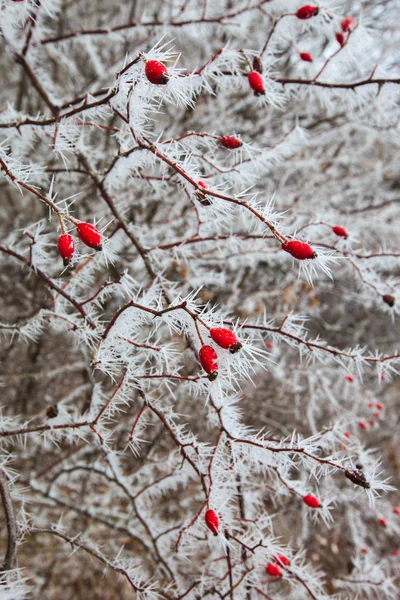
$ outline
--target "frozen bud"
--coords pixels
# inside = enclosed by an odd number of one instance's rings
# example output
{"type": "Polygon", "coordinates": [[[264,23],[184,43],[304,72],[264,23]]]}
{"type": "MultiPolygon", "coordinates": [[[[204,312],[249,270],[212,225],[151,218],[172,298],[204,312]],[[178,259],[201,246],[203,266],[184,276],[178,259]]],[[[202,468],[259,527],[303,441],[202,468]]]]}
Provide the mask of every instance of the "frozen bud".
{"type": "Polygon", "coordinates": [[[321,504],[318,498],[310,494],[308,494],[303,497],[303,502],[308,506],[315,509],[320,508],[321,504]]]}
{"type": "Polygon", "coordinates": [[[229,136],[224,136],[219,139],[220,143],[224,148],[229,149],[236,149],[241,147],[242,145],[242,141],[235,137],[229,136]]]}
{"type": "Polygon", "coordinates": [[[261,59],[257,56],[256,55],[253,59],[253,70],[256,71],[261,74],[263,73],[263,65],[261,59]]]}
{"type": "Polygon", "coordinates": [[[267,574],[273,577],[282,577],[282,572],[281,568],[277,565],[272,563],[269,563],[266,568],[266,572],[269,573],[267,574]]]}
{"type": "Polygon", "coordinates": [[[99,251],[102,249],[101,240],[101,235],[97,228],[93,224],[83,222],[77,225],[77,232],[78,236],[83,243],[89,247],[95,249],[99,251]]]}
{"type": "Polygon", "coordinates": [[[296,17],[301,20],[305,20],[313,17],[319,14],[319,7],[310,5],[304,5],[298,9],[296,13],[296,17]]]}
{"type": "Polygon", "coordinates": [[[46,412],[47,418],[51,419],[57,417],[59,413],[59,409],[57,404],[54,404],[54,405],[47,408],[46,412]]]}
{"type": "Polygon", "coordinates": [[[218,374],[218,357],[214,349],[210,346],[205,345],[201,348],[199,352],[199,357],[201,365],[208,375],[208,380],[213,381],[217,378],[218,374]]]}
{"type": "Polygon", "coordinates": [[[286,240],[282,245],[282,249],[290,254],[295,258],[299,260],[312,259],[316,258],[317,254],[310,245],[304,242],[299,241],[295,240],[286,240]]]}
{"type": "Polygon", "coordinates": [[[348,233],[344,227],[340,226],[334,226],[333,225],[332,230],[337,236],[346,238],[348,237],[348,233]]]}
{"type": "Polygon", "coordinates": [[[345,474],[346,478],[347,478],[353,483],[362,487],[366,489],[370,489],[370,485],[366,479],[364,473],[359,469],[346,469],[345,474]]]}
{"type": "Polygon", "coordinates": [[[345,16],[341,23],[341,27],[343,32],[350,33],[354,30],[357,25],[357,22],[355,18],[350,16],[345,16]]]}
{"type": "Polygon", "coordinates": [[[255,95],[264,95],[265,93],[264,81],[260,73],[256,71],[253,71],[248,74],[248,81],[251,88],[254,91],[255,95]]]}
{"type": "Polygon", "coordinates": [[[75,248],[74,241],[73,237],[69,234],[64,234],[59,237],[58,242],[58,250],[60,255],[63,259],[64,266],[67,266],[70,262],[73,256],[75,248]]]}
{"type": "Polygon", "coordinates": [[[205,516],[205,521],[207,526],[210,530],[215,536],[218,534],[219,523],[219,519],[217,514],[214,510],[210,509],[206,511],[205,516]]]}
{"type": "Polygon", "coordinates": [[[395,303],[395,297],[392,295],[388,294],[384,294],[382,297],[383,301],[391,307],[393,307],[395,303]]]}
{"type": "Polygon", "coordinates": [[[207,196],[202,190],[207,190],[207,186],[206,185],[203,181],[199,180],[198,183],[199,188],[202,188],[195,191],[195,195],[198,201],[204,206],[210,206],[212,203],[210,199],[207,196]]]}
{"type": "Polygon", "coordinates": [[[306,62],[313,62],[313,59],[311,54],[307,52],[304,52],[300,53],[300,59],[306,62]]]}
{"type": "Polygon", "coordinates": [[[162,63],[156,60],[147,60],[145,67],[145,74],[149,82],[156,85],[163,85],[167,84],[169,79],[167,67],[162,63]]]}
{"type": "Polygon", "coordinates": [[[212,328],[210,331],[210,335],[212,339],[216,344],[225,349],[228,349],[231,353],[235,353],[241,349],[242,345],[235,333],[228,329],[222,328],[212,328]]]}

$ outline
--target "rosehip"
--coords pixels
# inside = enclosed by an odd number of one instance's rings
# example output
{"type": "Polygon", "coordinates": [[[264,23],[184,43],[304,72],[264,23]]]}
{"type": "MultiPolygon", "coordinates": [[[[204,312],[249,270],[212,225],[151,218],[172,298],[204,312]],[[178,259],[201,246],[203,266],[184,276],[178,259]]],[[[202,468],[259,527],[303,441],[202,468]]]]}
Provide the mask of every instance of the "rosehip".
{"type": "Polygon", "coordinates": [[[295,240],[286,240],[282,245],[282,249],[290,254],[295,258],[299,260],[312,259],[316,258],[317,254],[310,245],[304,242],[299,241],[295,240]]]}
{"type": "Polygon", "coordinates": [[[377,423],[376,422],[374,419],[370,419],[369,422],[370,425],[373,426],[377,423]]]}
{"type": "Polygon", "coordinates": [[[167,68],[164,64],[156,60],[150,60],[146,62],[145,69],[145,74],[150,83],[157,85],[166,85],[169,79],[167,68]]]}
{"type": "Polygon", "coordinates": [[[351,375],[347,375],[346,379],[350,382],[354,382],[354,377],[351,375]]]}
{"type": "Polygon", "coordinates": [[[272,563],[269,563],[266,568],[266,572],[271,576],[276,577],[282,577],[282,572],[281,568],[277,565],[272,563]]]}
{"type": "MultiPolygon", "coordinates": [[[[204,206],[208,206],[212,204],[212,203],[206,195],[202,190],[195,190],[195,195],[198,201],[204,206]]],[[[198,182],[198,186],[206,191],[207,187],[207,186],[203,181],[199,180],[198,182]]]]}
{"type": "Polygon", "coordinates": [[[344,35],[340,32],[338,32],[335,37],[336,37],[337,42],[342,46],[344,45],[345,41],[344,35]]]}
{"type": "Polygon", "coordinates": [[[376,408],[380,411],[384,409],[384,405],[381,403],[377,403],[376,406],[376,408]]]}
{"type": "Polygon", "coordinates": [[[313,59],[311,54],[307,52],[304,52],[300,53],[300,59],[306,62],[313,62],[313,59]]]}
{"type": "Polygon", "coordinates": [[[305,20],[315,16],[318,15],[319,9],[317,6],[308,5],[304,5],[298,9],[296,13],[296,17],[301,20],[305,20]]]}
{"type": "Polygon", "coordinates": [[[291,561],[285,555],[281,554],[278,554],[274,556],[273,560],[277,563],[285,566],[289,566],[291,563],[291,561]]]}
{"type": "Polygon", "coordinates": [[[394,507],[393,510],[393,514],[400,515],[400,508],[396,507],[394,507]]]}
{"type": "Polygon", "coordinates": [[[221,145],[225,148],[230,149],[236,149],[242,146],[242,141],[237,138],[230,136],[224,136],[219,139],[221,145]]]}
{"type": "Polygon", "coordinates": [[[265,93],[264,83],[261,74],[256,71],[253,71],[248,74],[248,81],[250,86],[254,91],[255,95],[264,95],[265,93]]]}
{"type": "Polygon", "coordinates": [[[355,18],[350,16],[347,16],[342,20],[341,25],[342,31],[351,33],[355,28],[357,24],[357,22],[355,18]]]}
{"type": "Polygon", "coordinates": [[[382,518],[380,518],[379,521],[380,525],[384,527],[388,526],[387,525],[387,523],[386,519],[382,518]]]}
{"type": "Polygon", "coordinates": [[[345,228],[341,226],[334,226],[333,225],[332,230],[337,236],[347,238],[348,236],[348,234],[345,228]]]}
{"type": "Polygon", "coordinates": [[[394,548],[391,552],[391,555],[397,557],[399,555],[399,551],[395,549],[394,548]]]}
{"type": "Polygon", "coordinates": [[[201,365],[208,375],[208,380],[213,381],[217,378],[218,374],[218,357],[214,349],[210,346],[206,345],[201,348],[199,352],[199,357],[201,365]]]}
{"type": "Polygon", "coordinates": [[[347,438],[349,439],[351,437],[349,432],[345,431],[343,435],[347,438]]]}
{"type": "Polygon", "coordinates": [[[215,536],[218,534],[219,520],[217,513],[214,510],[210,509],[206,511],[205,516],[205,521],[208,528],[212,531],[215,536]]]}
{"type": "Polygon", "coordinates": [[[395,297],[392,295],[388,294],[384,294],[382,297],[383,301],[391,307],[393,307],[395,303],[395,297]]]}
{"type": "Polygon", "coordinates": [[[361,553],[365,554],[369,553],[368,552],[367,548],[363,547],[362,549],[361,547],[361,553]]]}
{"type": "Polygon", "coordinates": [[[101,240],[101,235],[95,226],[89,223],[79,223],[77,227],[77,232],[78,236],[83,243],[89,247],[95,249],[99,251],[102,249],[101,240]]]}
{"type": "Polygon", "coordinates": [[[74,241],[73,237],[69,234],[64,234],[59,237],[58,242],[58,250],[60,255],[63,259],[64,266],[68,265],[74,253],[74,241]]]}
{"type": "Polygon", "coordinates": [[[363,421],[359,421],[358,424],[359,427],[364,430],[367,428],[366,423],[363,421]]]}
{"type": "Polygon", "coordinates": [[[319,499],[312,495],[308,494],[303,497],[303,502],[308,506],[315,509],[320,507],[321,505],[319,499]]]}
{"type": "Polygon", "coordinates": [[[216,344],[225,349],[228,349],[231,353],[235,353],[242,348],[242,344],[238,339],[235,333],[227,329],[223,328],[212,328],[210,331],[210,335],[212,339],[216,344]]]}

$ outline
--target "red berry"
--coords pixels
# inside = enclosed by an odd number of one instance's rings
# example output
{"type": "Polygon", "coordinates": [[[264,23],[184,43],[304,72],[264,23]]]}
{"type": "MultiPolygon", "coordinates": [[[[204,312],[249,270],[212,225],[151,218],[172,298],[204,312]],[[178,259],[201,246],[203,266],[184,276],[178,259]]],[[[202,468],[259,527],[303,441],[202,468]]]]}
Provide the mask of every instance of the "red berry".
{"type": "Polygon", "coordinates": [[[354,377],[351,375],[347,375],[346,379],[350,382],[353,382],[354,381],[354,377]]]}
{"type": "Polygon", "coordinates": [[[373,426],[377,423],[376,422],[374,419],[370,419],[369,422],[370,425],[373,426]]]}
{"type": "Polygon", "coordinates": [[[219,139],[221,145],[225,148],[230,149],[236,149],[242,146],[242,141],[237,138],[230,136],[224,136],[219,139]]]}
{"type": "Polygon", "coordinates": [[[145,73],[147,78],[152,84],[159,85],[166,85],[169,79],[167,68],[164,64],[156,60],[150,60],[146,62],[145,69],[145,73]]]}
{"type": "Polygon", "coordinates": [[[342,31],[345,32],[351,33],[355,28],[357,24],[357,22],[355,18],[350,16],[347,16],[342,20],[341,25],[342,31]]]}
{"type": "Polygon", "coordinates": [[[270,349],[274,348],[273,347],[273,344],[271,342],[267,342],[266,346],[270,349]]]}
{"type": "Polygon", "coordinates": [[[393,307],[395,303],[395,298],[394,296],[389,294],[386,294],[382,296],[383,301],[391,307],[393,307]]]}
{"type": "Polygon", "coordinates": [[[345,431],[343,435],[347,438],[349,439],[351,437],[349,432],[345,431]]]}
{"type": "Polygon", "coordinates": [[[359,421],[358,424],[359,427],[364,430],[367,428],[366,423],[363,421],[359,421]]]}
{"type": "Polygon", "coordinates": [[[396,507],[394,508],[393,509],[393,514],[400,515],[400,508],[396,507]]]}
{"type": "Polygon", "coordinates": [[[310,245],[304,242],[299,241],[295,240],[286,240],[282,245],[282,249],[290,254],[295,258],[299,260],[312,259],[316,258],[317,254],[310,245]]]}
{"type": "Polygon", "coordinates": [[[307,52],[304,52],[300,53],[300,59],[306,62],[313,62],[313,59],[311,54],[307,52]]]}
{"type": "Polygon", "coordinates": [[[264,82],[262,77],[261,74],[256,71],[253,71],[248,74],[248,81],[250,86],[254,91],[255,95],[264,95],[265,93],[264,82]]]}
{"type": "Polygon", "coordinates": [[[381,417],[381,413],[379,411],[375,411],[374,413],[373,411],[373,414],[377,419],[381,417]]]}
{"type": "Polygon", "coordinates": [[[342,46],[344,45],[345,41],[344,35],[342,33],[338,32],[335,37],[336,37],[337,42],[342,46]]]}
{"type": "Polygon", "coordinates": [[[367,548],[363,547],[362,549],[361,547],[361,553],[365,554],[369,552],[368,551],[367,548]]]}
{"type": "Polygon", "coordinates": [[[213,535],[217,535],[218,531],[219,523],[219,519],[217,514],[214,510],[210,509],[206,511],[205,516],[205,520],[207,527],[215,534],[213,535]]]}
{"type": "Polygon", "coordinates": [[[384,527],[388,526],[387,525],[387,523],[386,519],[382,518],[380,518],[379,521],[380,525],[384,527]]]}
{"type": "Polygon", "coordinates": [[[210,346],[206,345],[201,348],[199,352],[199,357],[201,365],[208,375],[208,380],[213,381],[217,378],[218,374],[218,358],[217,354],[214,349],[210,346]]]}
{"type": "Polygon", "coordinates": [[[221,347],[230,350],[231,353],[234,353],[240,350],[242,346],[235,333],[227,329],[223,328],[212,328],[210,331],[210,335],[213,341],[221,347]]]}
{"type": "Polygon", "coordinates": [[[379,411],[384,409],[384,405],[382,403],[378,403],[377,402],[376,407],[379,411]]]}
{"type": "Polygon", "coordinates": [[[321,505],[319,499],[312,495],[308,494],[303,497],[303,502],[308,506],[315,509],[320,507],[321,505]]]}
{"type": "Polygon", "coordinates": [[[315,16],[318,15],[319,9],[317,6],[308,5],[304,5],[297,10],[296,15],[297,19],[305,20],[315,16]]]}
{"type": "Polygon", "coordinates": [[[373,402],[368,402],[367,406],[370,408],[373,408],[374,405],[373,402]]]}
{"type": "Polygon", "coordinates": [[[204,189],[207,189],[207,186],[203,181],[199,180],[198,182],[198,186],[199,186],[204,189]]]}
{"type": "Polygon", "coordinates": [[[275,562],[281,565],[288,566],[292,563],[291,562],[289,558],[282,554],[278,554],[273,557],[274,562],[275,562]]]}
{"type": "Polygon", "coordinates": [[[347,238],[348,236],[348,234],[345,228],[341,226],[333,226],[332,229],[333,231],[337,236],[347,238]]]}
{"type": "Polygon", "coordinates": [[[74,241],[73,237],[69,234],[64,234],[59,237],[58,242],[58,250],[61,257],[63,258],[64,266],[68,265],[74,253],[74,241]]]}
{"type": "Polygon", "coordinates": [[[398,557],[397,556],[399,555],[399,551],[395,549],[391,551],[392,556],[398,557]]]}
{"type": "Polygon", "coordinates": [[[84,244],[91,248],[98,250],[102,250],[101,239],[101,235],[95,226],[89,223],[80,223],[77,227],[77,232],[80,239],[84,244]]]}
{"type": "Polygon", "coordinates": [[[282,572],[281,568],[277,565],[272,563],[269,563],[266,568],[267,573],[271,576],[276,577],[282,577],[282,572]]]}

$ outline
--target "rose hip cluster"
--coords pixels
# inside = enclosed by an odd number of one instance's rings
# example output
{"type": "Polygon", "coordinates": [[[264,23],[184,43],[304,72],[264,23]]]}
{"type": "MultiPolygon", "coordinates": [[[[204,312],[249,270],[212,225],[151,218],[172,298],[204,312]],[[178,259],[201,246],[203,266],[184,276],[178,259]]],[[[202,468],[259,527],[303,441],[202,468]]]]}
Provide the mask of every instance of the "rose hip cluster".
{"type": "MultiPolygon", "coordinates": [[[[222,348],[230,351],[232,354],[238,352],[242,347],[241,343],[234,332],[224,328],[210,328],[210,336],[215,343],[222,348]]],[[[212,346],[204,345],[199,352],[199,358],[201,365],[208,375],[209,381],[214,381],[218,375],[218,355],[212,346]]]]}
{"type": "MultiPolygon", "coordinates": [[[[85,245],[98,251],[102,250],[102,241],[101,234],[95,226],[89,223],[84,222],[77,224],[76,229],[78,237],[85,245]]],[[[68,266],[73,257],[75,250],[75,244],[73,236],[67,233],[63,233],[58,240],[58,250],[61,257],[63,258],[64,266],[68,266]]]]}

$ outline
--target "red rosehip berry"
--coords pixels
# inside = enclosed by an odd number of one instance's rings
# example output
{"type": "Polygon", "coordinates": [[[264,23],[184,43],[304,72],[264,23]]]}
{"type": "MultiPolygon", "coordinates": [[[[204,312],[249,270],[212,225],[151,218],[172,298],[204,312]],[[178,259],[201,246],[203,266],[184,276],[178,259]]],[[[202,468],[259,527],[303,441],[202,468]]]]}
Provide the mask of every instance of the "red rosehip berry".
{"type": "Polygon", "coordinates": [[[363,547],[362,549],[361,547],[361,553],[365,554],[369,553],[368,552],[367,548],[363,547]]]}
{"type": "Polygon", "coordinates": [[[277,565],[272,563],[269,563],[266,567],[266,571],[270,576],[275,577],[282,577],[282,572],[281,568],[277,565]]]}
{"type": "Polygon", "coordinates": [[[384,527],[387,527],[387,523],[386,519],[382,518],[380,518],[379,521],[380,525],[384,527]]]}
{"type": "Polygon", "coordinates": [[[313,59],[311,54],[307,52],[304,52],[300,53],[300,59],[306,62],[313,62],[313,59]]]}
{"type": "Polygon", "coordinates": [[[397,557],[399,555],[399,551],[395,549],[394,548],[391,552],[391,555],[395,557],[397,557]]]}
{"type": "Polygon", "coordinates": [[[271,349],[273,348],[273,344],[271,342],[267,342],[266,344],[267,348],[271,349]]]}
{"type": "Polygon", "coordinates": [[[367,427],[365,422],[363,421],[359,421],[358,424],[359,428],[365,430],[367,427]]]}
{"type": "Polygon", "coordinates": [[[264,81],[260,73],[256,71],[253,71],[248,74],[248,81],[250,86],[253,90],[255,95],[264,95],[265,93],[264,81]]]}
{"type": "Polygon", "coordinates": [[[393,307],[395,303],[395,297],[392,295],[388,294],[384,294],[382,297],[383,301],[391,307],[393,307]]]}
{"type": "Polygon", "coordinates": [[[348,380],[346,381],[353,382],[354,382],[354,377],[351,375],[347,375],[346,379],[348,380]]]}
{"type": "Polygon", "coordinates": [[[205,516],[205,521],[207,526],[210,530],[215,536],[218,534],[219,523],[219,519],[217,514],[214,510],[210,509],[206,511],[205,516]]]}
{"type": "Polygon", "coordinates": [[[207,186],[203,181],[199,180],[197,185],[202,189],[199,189],[195,191],[195,195],[198,201],[204,206],[208,206],[212,204],[210,200],[202,190],[207,190],[207,186]]]}
{"type": "Polygon", "coordinates": [[[338,43],[342,46],[344,45],[345,41],[344,35],[340,32],[337,32],[335,36],[338,43]]]}
{"type": "Polygon", "coordinates": [[[219,139],[220,143],[224,148],[229,149],[236,149],[241,147],[242,145],[242,141],[232,136],[224,136],[219,139]]]}
{"type": "Polygon", "coordinates": [[[337,236],[347,238],[348,236],[348,234],[345,228],[341,226],[334,226],[333,225],[332,230],[337,236]]]}
{"type": "Polygon", "coordinates": [[[381,417],[381,413],[378,411],[374,411],[373,413],[374,417],[376,417],[378,419],[381,417]]]}
{"type": "Polygon", "coordinates": [[[351,437],[349,432],[345,431],[343,435],[348,439],[351,437]]]}
{"type": "Polygon", "coordinates": [[[377,423],[376,422],[374,419],[370,419],[369,422],[370,425],[373,426],[377,423]]]}
{"type": "Polygon", "coordinates": [[[238,351],[242,348],[242,344],[238,339],[235,333],[230,330],[223,328],[212,328],[210,331],[210,335],[213,341],[222,348],[227,349],[232,353],[236,353],[238,351]]]}
{"type": "Polygon", "coordinates": [[[290,566],[291,562],[289,558],[282,554],[278,554],[274,556],[273,560],[277,563],[284,566],[290,566]]]}
{"type": "Polygon", "coordinates": [[[376,408],[380,411],[384,409],[384,405],[381,403],[377,403],[376,406],[376,408]]]}
{"type": "Polygon", "coordinates": [[[295,258],[299,260],[312,259],[316,258],[317,254],[310,245],[304,242],[299,241],[295,240],[286,240],[282,245],[282,249],[290,254],[295,258]]]}
{"type": "Polygon", "coordinates": [[[166,85],[169,79],[167,67],[159,61],[155,60],[147,60],[145,67],[145,74],[149,82],[156,85],[166,85]]]}
{"type": "Polygon", "coordinates": [[[320,508],[321,504],[319,500],[319,499],[312,495],[308,494],[303,497],[303,502],[308,506],[315,509],[318,508],[320,508]]]}
{"type": "Polygon", "coordinates": [[[296,17],[301,20],[305,20],[313,17],[317,15],[319,11],[319,7],[310,5],[304,5],[298,9],[296,13],[296,17]]]}
{"type": "Polygon", "coordinates": [[[374,405],[373,402],[368,402],[367,404],[368,408],[373,408],[374,405]]]}
{"type": "Polygon", "coordinates": [[[79,223],[77,227],[77,232],[78,236],[83,243],[89,247],[95,249],[99,251],[102,249],[101,240],[101,235],[95,226],[89,223],[79,223]]]}
{"type": "Polygon", "coordinates": [[[394,507],[393,510],[393,514],[400,515],[400,508],[396,507],[394,507]]]}
{"type": "Polygon", "coordinates": [[[345,16],[341,23],[342,32],[346,32],[351,33],[355,28],[357,26],[357,22],[355,18],[350,16],[345,16]]]}
{"type": "Polygon", "coordinates": [[[73,237],[69,234],[64,234],[59,237],[58,242],[58,250],[60,255],[63,259],[64,266],[67,266],[70,262],[75,250],[74,241],[73,237]]]}
{"type": "Polygon", "coordinates": [[[217,378],[218,374],[218,358],[217,354],[214,349],[210,346],[206,345],[201,348],[199,352],[199,357],[201,365],[208,375],[208,380],[213,381],[217,378]]]}

